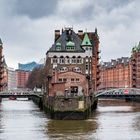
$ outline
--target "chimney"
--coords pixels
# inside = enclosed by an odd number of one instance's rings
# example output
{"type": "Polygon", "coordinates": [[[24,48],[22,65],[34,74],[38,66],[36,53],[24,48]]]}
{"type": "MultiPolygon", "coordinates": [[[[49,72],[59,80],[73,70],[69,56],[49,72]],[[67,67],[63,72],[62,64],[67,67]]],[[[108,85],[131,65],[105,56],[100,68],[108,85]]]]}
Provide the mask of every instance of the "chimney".
{"type": "Polygon", "coordinates": [[[78,30],[78,34],[79,36],[83,35],[83,30],[78,30]]]}
{"type": "Polygon", "coordinates": [[[60,35],[60,30],[55,30],[55,42],[57,40],[60,35]]]}

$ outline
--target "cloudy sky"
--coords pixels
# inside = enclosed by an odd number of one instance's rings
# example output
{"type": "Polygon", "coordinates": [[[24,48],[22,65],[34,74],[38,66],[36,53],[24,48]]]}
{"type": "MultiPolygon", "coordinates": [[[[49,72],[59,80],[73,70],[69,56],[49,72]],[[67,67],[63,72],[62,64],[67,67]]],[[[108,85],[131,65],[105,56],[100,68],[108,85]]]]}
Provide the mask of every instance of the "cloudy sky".
{"type": "Polygon", "coordinates": [[[4,46],[4,53],[8,66],[16,68],[18,63],[24,63],[32,61],[38,61],[45,56],[46,51],[50,48],[53,43],[54,39],[54,29],[61,29],[64,27],[73,27],[76,33],[80,29],[90,31],[94,31],[95,27],[97,27],[100,39],[101,59],[105,61],[123,56],[130,56],[132,47],[137,44],[140,40],[140,0],[0,0],[0,38],[2,39],[4,46]]]}

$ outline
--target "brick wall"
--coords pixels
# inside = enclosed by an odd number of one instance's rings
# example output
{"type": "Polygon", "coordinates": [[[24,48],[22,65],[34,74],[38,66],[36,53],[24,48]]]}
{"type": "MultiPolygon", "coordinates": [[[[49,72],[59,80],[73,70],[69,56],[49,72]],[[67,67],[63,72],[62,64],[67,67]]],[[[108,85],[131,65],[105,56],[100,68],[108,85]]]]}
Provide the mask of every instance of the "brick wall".
{"type": "Polygon", "coordinates": [[[89,91],[88,93],[89,88],[88,83],[88,79],[85,77],[87,76],[80,73],[78,73],[71,71],[67,71],[69,72],[62,72],[64,73],[60,72],[62,73],[56,72],[55,74],[52,78],[49,85],[49,96],[55,96],[56,94],[59,95],[65,95],[65,90],[70,90],[71,87],[78,87],[78,91],[80,92],[80,90],[83,91],[84,95],[87,95],[85,96],[89,95],[89,91]],[[63,79],[67,79],[66,80],[64,83],[63,79]],[[59,81],[59,79],[62,79],[62,81],[59,81]]]}
{"type": "Polygon", "coordinates": [[[100,75],[101,76],[100,83],[101,81],[100,89],[118,88],[123,87],[132,87],[132,81],[131,83],[132,78],[131,69],[132,69],[131,67],[131,63],[129,62],[127,63],[118,63],[112,66],[111,65],[109,66],[102,66],[100,70],[101,70],[100,75]]]}

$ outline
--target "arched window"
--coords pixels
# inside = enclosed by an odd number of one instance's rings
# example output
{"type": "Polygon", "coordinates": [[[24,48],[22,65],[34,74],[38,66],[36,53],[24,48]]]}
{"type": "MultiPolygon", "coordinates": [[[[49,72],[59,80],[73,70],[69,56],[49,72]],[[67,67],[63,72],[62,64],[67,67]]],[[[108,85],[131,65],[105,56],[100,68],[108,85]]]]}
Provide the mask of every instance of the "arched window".
{"type": "Polygon", "coordinates": [[[80,64],[82,63],[82,59],[81,56],[78,56],[77,59],[77,63],[80,64]]]}
{"type": "Polygon", "coordinates": [[[77,57],[73,56],[71,61],[72,61],[73,64],[77,63],[76,62],[76,58],[77,57]]]}
{"type": "Polygon", "coordinates": [[[63,68],[65,72],[69,70],[68,69],[67,67],[63,67],[63,68]]]}
{"type": "Polygon", "coordinates": [[[70,59],[69,56],[66,56],[65,59],[65,63],[68,64],[70,63],[70,59]]]}
{"type": "Polygon", "coordinates": [[[60,64],[63,64],[64,62],[64,57],[62,56],[60,56],[60,64]]]}
{"type": "Polygon", "coordinates": [[[75,67],[74,66],[73,71],[77,72],[81,72],[81,68],[79,67],[75,67]]]}
{"type": "Polygon", "coordinates": [[[53,63],[57,63],[58,61],[57,60],[57,56],[53,56],[53,63]]]}
{"type": "Polygon", "coordinates": [[[62,67],[58,70],[61,72],[64,72],[68,71],[68,68],[66,67],[62,67]]]}

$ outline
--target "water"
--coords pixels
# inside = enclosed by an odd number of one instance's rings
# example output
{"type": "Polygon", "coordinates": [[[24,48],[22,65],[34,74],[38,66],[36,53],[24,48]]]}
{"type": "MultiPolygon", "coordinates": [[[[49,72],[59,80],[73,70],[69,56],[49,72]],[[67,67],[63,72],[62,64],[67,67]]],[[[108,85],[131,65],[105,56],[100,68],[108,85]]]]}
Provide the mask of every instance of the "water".
{"type": "Polygon", "coordinates": [[[70,121],[64,120],[66,121],[51,120],[47,118],[46,114],[39,109],[32,101],[18,101],[4,100],[0,105],[0,140],[140,140],[140,104],[136,103],[132,103],[123,101],[112,100],[108,101],[104,100],[100,101],[99,102],[98,108],[88,120],[76,121],[70,121]]]}

